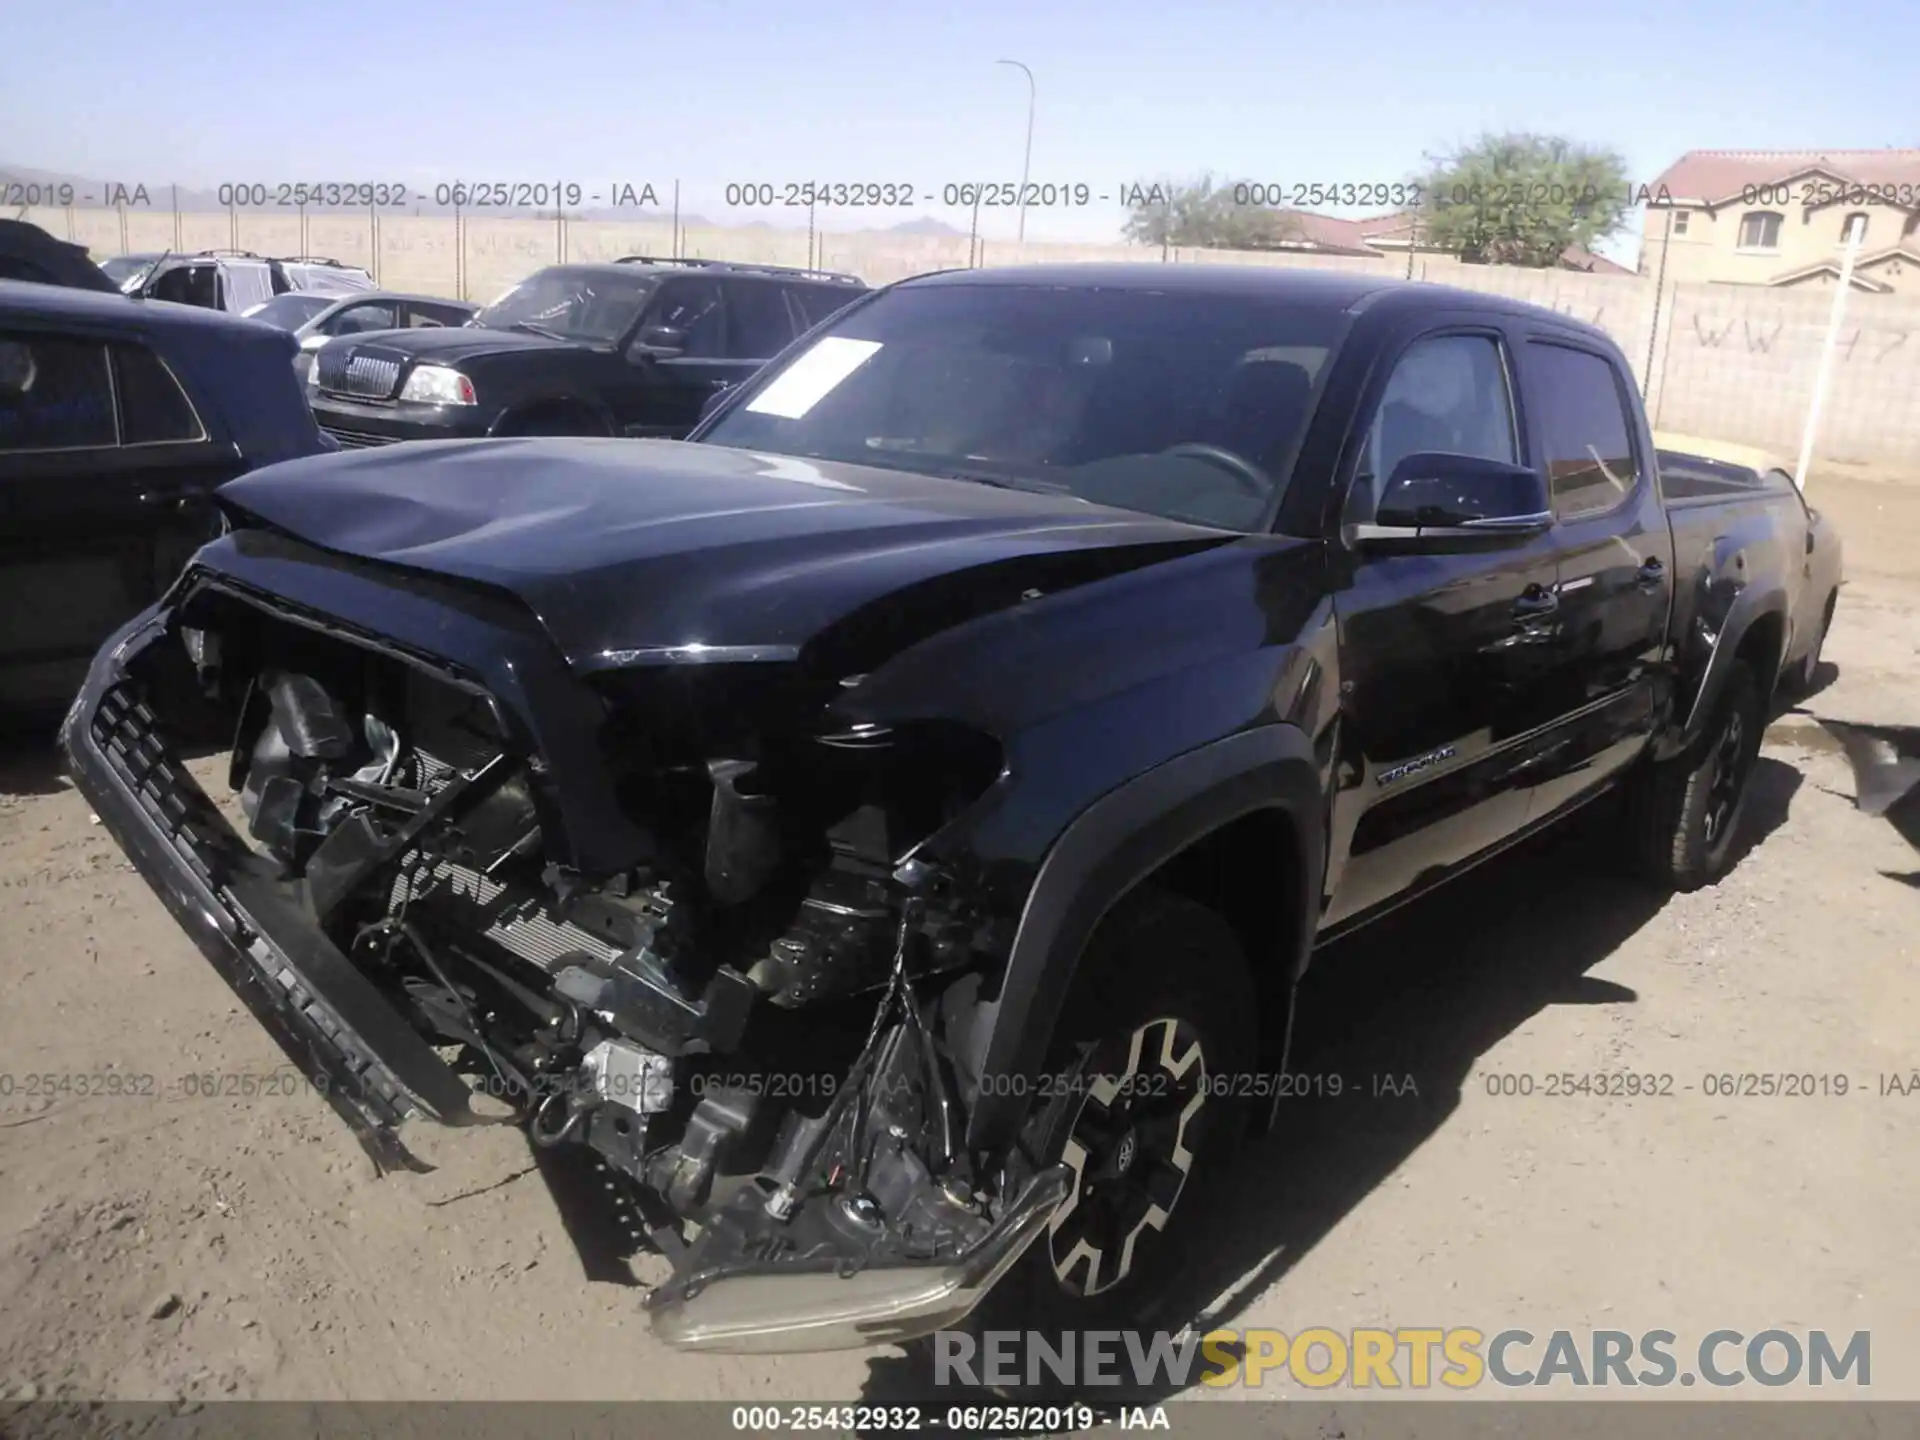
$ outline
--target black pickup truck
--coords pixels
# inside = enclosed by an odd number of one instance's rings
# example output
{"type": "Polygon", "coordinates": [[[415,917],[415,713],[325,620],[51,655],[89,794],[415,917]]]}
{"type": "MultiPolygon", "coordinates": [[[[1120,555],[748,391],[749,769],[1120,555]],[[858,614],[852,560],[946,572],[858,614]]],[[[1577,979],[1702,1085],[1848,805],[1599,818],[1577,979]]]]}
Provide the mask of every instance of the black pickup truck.
{"type": "Polygon", "coordinates": [[[1122,1324],[1182,1252],[1182,1195],[1272,1110],[1254,1079],[1285,1066],[1297,982],[1318,946],[1611,791],[1652,881],[1691,889],[1723,873],[1776,679],[1812,641],[1829,597],[1808,590],[1808,512],[1791,486],[1666,502],[1628,363],[1602,332],[1541,308],[1433,286],[1270,269],[1081,266],[926,275],[864,296],[717,406],[689,440],[491,439],[291,461],[223,487],[232,531],[203,549],[163,602],[108,643],[64,729],[75,781],[187,931],[384,1164],[411,1164],[402,1121],[474,1122],[477,1090],[505,1102],[535,1147],[588,1146],[675,1261],[647,1303],[657,1333],[691,1350],[804,1350],[908,1339],[1017,1306],[1024,1326],[1122,1324]],[[225,813],[182,763],[194,744],[232,747],[225,813]]]}

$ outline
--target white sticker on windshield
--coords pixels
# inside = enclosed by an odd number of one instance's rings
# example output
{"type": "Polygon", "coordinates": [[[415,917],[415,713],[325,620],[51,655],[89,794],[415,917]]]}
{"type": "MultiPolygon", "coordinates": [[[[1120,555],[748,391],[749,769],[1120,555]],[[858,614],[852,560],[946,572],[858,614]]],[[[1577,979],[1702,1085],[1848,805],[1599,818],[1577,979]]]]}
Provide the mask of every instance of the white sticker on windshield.
{"type": "Polygon", "coordinates": [[[882,343],[831,336],[822,338],[784,370],[744,408],[748,412],[793,419],[803,418],[814,406],[882,348],[882,343]]]}

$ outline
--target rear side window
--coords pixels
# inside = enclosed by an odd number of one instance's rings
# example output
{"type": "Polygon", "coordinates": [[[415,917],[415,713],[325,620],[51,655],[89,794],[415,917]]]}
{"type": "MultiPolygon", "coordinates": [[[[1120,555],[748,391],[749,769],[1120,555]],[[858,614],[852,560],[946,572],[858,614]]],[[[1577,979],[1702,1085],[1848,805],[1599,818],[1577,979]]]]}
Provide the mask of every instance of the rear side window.
{"type": "Polygon", "coordinates": [[[738,359],[766,359],[778,354],[794,337],[793,323],[779,285],[774,282],[743,280],[730,284],[727,303],[732,334],[732,353],[738,359]]]}
{"type": "Polygon", "coordinates": [[[796,285],[788,288],[788,292],[801,314],[807,329],[821,322],[859,297],[864,292],[850,287],[835,287],[820,285],[796,285]]]}
{"type": "Polygon", "coordinates": [[[0,332],[0,451],[68,450],[115,446],[117,440],[107,348],[100,341],[0,332]]]}
{"type": "Polygon", "coordinates": [[[440,327],[463,324],[470,316],[470,312],[449,307],[435,306],[415,303],[410,306],[409,325],[413,327],[440,327]]]}
{"type": "Polygon", "coordinates": [[[123,443],[129,445],[190,442],[206,439],[205,429],[178,381],[157,355],[142,345],[122,344],[113,347],[113,367],[120,405],[123,443]]]}
{"type": "Polygon", "coordinates": [[[1606,512],[1621,503],[1634,488],[1638,478],[1629,414],[1615,365],[1597,354],[1553,343],[1535,341],[1529,347],[1543,413],[1540,434],[1557,519],[1570,520],[1606,512]]]}
{"type": "Polygon", "coordinates": [[[393,329],[399,324],[393,306],[385,303],[369,303],[345,308],[322,327],[331,335],[343,335],[393,329]]]}

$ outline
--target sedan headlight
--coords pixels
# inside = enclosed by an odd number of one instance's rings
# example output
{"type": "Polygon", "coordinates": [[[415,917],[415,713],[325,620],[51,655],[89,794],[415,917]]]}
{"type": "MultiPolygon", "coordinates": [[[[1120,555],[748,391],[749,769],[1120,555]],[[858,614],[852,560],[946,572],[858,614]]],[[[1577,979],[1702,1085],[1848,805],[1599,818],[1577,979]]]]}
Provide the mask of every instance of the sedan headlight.
{"type": "Polygon", "coordinates": [[[405,383],[399,397],[403,401],[437,404],[470,405],[475,404],[475,393],[471,379],[458,371],[441,366],[421,365],[414,369],[405,383]]]}

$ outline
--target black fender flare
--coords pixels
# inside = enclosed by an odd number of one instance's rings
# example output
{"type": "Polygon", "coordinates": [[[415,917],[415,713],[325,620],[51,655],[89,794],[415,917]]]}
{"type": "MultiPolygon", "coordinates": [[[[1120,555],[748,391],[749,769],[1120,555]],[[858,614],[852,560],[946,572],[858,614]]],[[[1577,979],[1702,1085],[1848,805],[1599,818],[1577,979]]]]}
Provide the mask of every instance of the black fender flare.
{"type": "Polygon", "coordinates": [[[604,428],[607,435],[617,437],[621,432],[607,408],[590,397],[568,392],[532,396],[515,401],[503,408],[488,427],[488,436],[501,436],[503,427],[533,411],[553,407],[562,407],[576,409],[592,414],[604,428]]]}
{"type": "Polygon", "coordinates": [[[1156,868],[1211,832],[1257,811],[1279,810],[1289,818],[1295,831],[1299,909],[1285,981],[1291,987],[1306,964],[1317,924],[1326,842],[1326,799],[1311,740],[1297,725],[1269,722],[1166,760],[1102,796],[1070,822],[1050,849],[1027,896],[997,998],[982,1006],[967,1047],[981,1081],[966,1133],[969,1149],[996,1150],[1011,1144],[1023,1120],[1029,1082],[1038,1075],[1085,945],[1110,909],[1156,868]]]}
{"type": "Polygon", "coordinates": [[[1770,615],[1778,615],[1782,622],[1782,650],[1770,658],[1776,678],[1783,660],[1789,622],[1789,609],[1784,588],[1774,587],[1763,589],[1750,586],[1742,589],[1734,598],[1715,639],[1700,684],[1694,694],[1677,744],[1670,748],[1673,754],[1685,749],[1699,739],[1714,710],[1747,635],[1758,621],[1770,615]]]}

